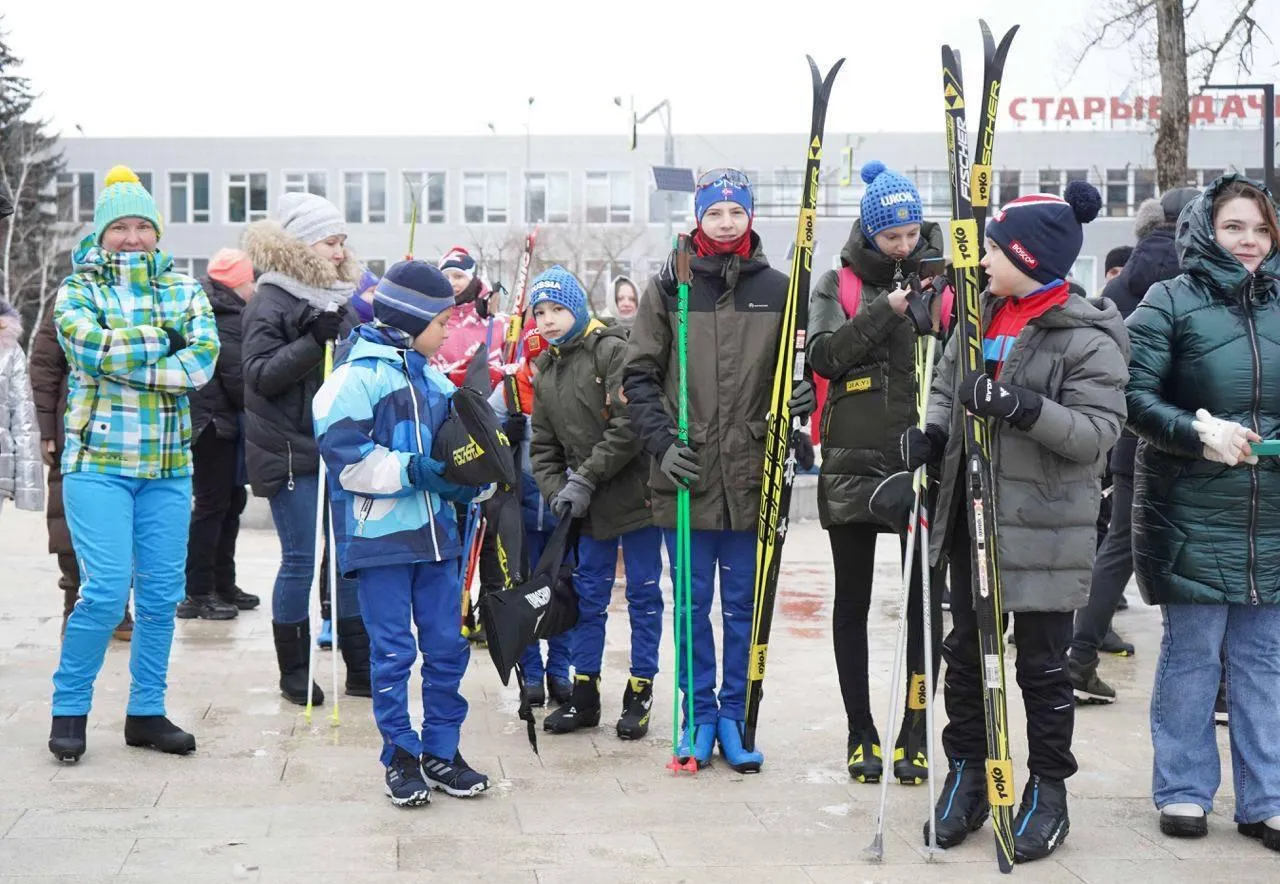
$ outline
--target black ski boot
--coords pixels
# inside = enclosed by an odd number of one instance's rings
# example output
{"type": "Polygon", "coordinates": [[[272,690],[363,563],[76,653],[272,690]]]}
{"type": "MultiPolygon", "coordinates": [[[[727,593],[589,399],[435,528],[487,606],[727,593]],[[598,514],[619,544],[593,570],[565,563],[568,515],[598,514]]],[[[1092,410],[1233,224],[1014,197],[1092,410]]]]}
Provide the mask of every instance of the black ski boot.
{"type": "Polygon", "coordinates": [[[1068,660],[1068,672],[1077,704],[1086,705],[1097,705],[1114,703],[1116,696],[1115,691],[1097,675],[1098,661],[1096,656],[1091,664],[1080,663],[1073,655],[1068,660]]]}
{"type": "Polygon", "coordinates": [[[617,737],[624,740],[636,740],[644,738],[648,731],[653,698],[652,680],[631,676],[624,691],[622,704],[623,712],[616,726],[617,737]]]}
{"type": "Polygon", "coordinates": [[[345,693],[351,697],[372,697],[371,676],[370,640],[360,617],[340,618],[337,623],[338,644],[346,669],[345,693]]]}
{"type": "Polygon", "coordinates": [[[196,738],[175,725],[164,716],[141,716],[127,715],[124,730],[125,741],[128,746],[153,748],[168,754],[184,755],[196,750],[196,738]]]}
{"type": "Polygon", "coordinates": [[[1280,816],[1274,816],[1265,821],[1238,824],[1237,829],[1239,833],[1247,837],[1261,840],[1265,848],[1274,851],[1280,851],[1280,816]]]}
{"type": "Polygon", "coordinates": [[[926,718],[924,709],[908,709],[905,714],[902,726],[896,742],[893,756],[895,777],[902,785],[920,785],[929,778],[929,763],[925,735],[926,718]]]}
{"type": "Polygon", "coordinates": [[[539,708],[545,707],[547,699],[546,689],[541,679],[533,683],[526,682],[523,691],[523,699],[530,707],[539,708]]]}
{"type": "Polygon", "coordinates": [[[66,763],[77,763],[86,750],[87,715],[69,716],[60,716],[54,715],[52,719],[48,748],[58,761],[66,763]]]}
{"type": "Polygon", "coordinates": [[[1135,655],[1135,646],[1121,638],[1113,629],[1109,629],[1099,646],[1099,651],[1123,657],[1131,657],[1135,655]]]}
{"type": "Polygon", "coordinates": [[[850,731],[847,741],[847,766],[849,774],[855,781],[863,783],[879,783],[883,773],[882,751],[877,732],[873,724],[860,731],[854,730],[850,731]]]}
{"type": "Polygon", "coordinates": [[[546,694],[551,703],[557,706],[563,705],[571,701],[573,680],[567,676],[562,678],[547,673],[546,680],[546,694]]]}
{"type": "MultiPolygon", "coordinates": [[[[280,673],[279,685],[282,696],[288,701],[297,705],[307,705],[307,684],[310,636],[308,621],[290,624],[273,623],[274,639],[280,673]]],[[[311,686],[312,705],[319,706],[324,704],[324,695],[320,687],[313,682],[311,686]]]]}
{"type": "Polygon", "coordinates": [[[564,734],[573,732],[581,728],[597,727],[600,721],[601,709],[598,674],[585,674],[575,674],[570,701],[549,714],[544,721],[544,730],[554,734],[564,734]]]}
{"type": "Polygon", "coordinates": [[[1069,832],[1069,823],[1065,780],[1051,779],[1033,774],[1024,789],[1021,804],[1013,823],[1015,855],[1015,862],[1022,863],[1047,857],[1065,840],[1069,832]]]}
{"type": "Polygon", "coordinates": [[[204,596],[187,596],[176,608],[175,615],[177,619],[199,619],[217,621],[236,619],[240,610],[234,605],[226,602],[212,595],[204,596]]]}
{"type": "MultiPolygon", "coordinates": [[[[937,845],[945,850],[962,844],[970,833],[979,830],[989,816],[990,806],[988,801],[984,759],[948,759],[949,770],[942,786],[935,810],[937,845]]],[[[927,822],[923,827],[924,841],[927,846],[929,837],[929,828],[927,822]]]]}

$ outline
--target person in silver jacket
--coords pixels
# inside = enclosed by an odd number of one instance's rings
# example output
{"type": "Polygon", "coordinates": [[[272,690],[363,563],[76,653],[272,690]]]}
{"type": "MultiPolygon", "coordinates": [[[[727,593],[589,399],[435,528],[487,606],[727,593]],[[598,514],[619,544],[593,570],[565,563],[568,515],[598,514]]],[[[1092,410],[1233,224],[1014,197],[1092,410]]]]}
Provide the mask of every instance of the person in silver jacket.
{"type": "Polygon", "coordinates": [[[44,487],[39,434],[27,367],[26,356],[21,346],[22,324],[20,315],[6,302],[0,299],[0,508],[5,500],[13,500],[19,509],[41,511],[44,507],[44,487]]]}

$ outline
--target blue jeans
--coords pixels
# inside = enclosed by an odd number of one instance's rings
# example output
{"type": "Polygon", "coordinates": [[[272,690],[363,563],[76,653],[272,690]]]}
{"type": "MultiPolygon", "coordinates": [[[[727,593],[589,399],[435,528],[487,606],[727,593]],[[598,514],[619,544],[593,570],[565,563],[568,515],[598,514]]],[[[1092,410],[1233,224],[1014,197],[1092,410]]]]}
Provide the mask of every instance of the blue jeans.
{"type": "MultiPolygon", "coordinates": [[[[694,530],[691,537],[691,570],[693,649],[694,725],[714,725],[721,716],[736,721],[745,721],[747,677],[753,611],[756,533],[744,531],[694,530]],[[719,576],[723,627],[723,674],[718,697],[715,690],[717,667],[715,641],[710,618],[717,572],[719,576]]],[[[685,670],[687,636],[682,631],[678,657],[678,682],[683,693],[688,682],[685,670]]],[[[675,531],[665,530],[664,534],[674,583],[677,577],[675,569],[675,531]]],[[[673,606],[674,615],[683,618],[683,612],[673,606]]]]}
{"type": "Polygon", "coordinates": [[[437,562],[365,567],[358,572],[359,607],[370,639],[372,700],[375,719],[384,742],[380,760],[388,765],[397,746],[417,757],[425,753],[451,761],[458,749],[460,729],[469,705],[458,690],[470,658],[469,642],[460,633],[461,598],[456,559],[437,562]],[[422,654],[422,693],[423,721],[421,736],[413,729],[408,710],[407,685],[420,649],[422,654]],[[417,626],[416,646],[411,625],[417,626]]]}
{"type": "MultiPolygon", "coordinates": [[[[539,684],[548,673],[554,678],[565,680],[569,679],[571,656],[571,630],[548,640],[545,666],[540,646],[541,642],[536,641],[529,645],[522,654],[520,660],[523,667],[527,684],[539,684]]],[[[536,565],[552,532],[526,529],[525,540],[529,562],[536,565]]]]}
{"type": "Polygon", "coordinates": [[[1162,605],[1164,631],[1151,702],[1150,723],[1154,752],[1153,799],[1158,809],[1172,803],[1194,803],[1209,813],[1220,781],[1220,763],[1215,734],[1213,711],[1221,674],[1221,655],[1225,652],[1229,731],[1236,803],[1234,818],[1237,823],[1254,823],[1280,813],[1280,605],[1186,605],[1162,605]]]}
{"type": "Polygon", "coordinates": [[[658,672],[658,655],[662,624],[663,606],[661,587],[661,530],[651,526],[606,540],[599,540],[583,535],[578,542],[579,563],[574,572],[574,586],[578,596],[578,623],[571,632],[573,665],[576,673],[597,673],[601,672],[605,643],[605,628],[616,572],[618,545],[622,543],[631,636],[630,675],[651,680],[658,672]]]}
{"type": "MultiPolygon", "coordinates": [[[[272,596],[272,617],[277,624],[293,624],[309,621],[310,599],[313,585],[316,548],[315,528],[318,486],[318,476],[296,476],[294,491],[282,488],[268,500],[281,548],[281,563],[277,573],[272,596]]],[[[355,580],[342,577],[340,573],[336,589],[338,611],[333,614],[338,619],[358,616],[359,605],[355,580]]]]}
{"type": "Polygon", "coordinates": [[[192,494],[191,478],[139,479],[89,472],[73,472],[63,475],[64,505],[81,575],[80,598],[68,620],[54,682],[53,716],[87,715],[91,709],[94,683],[103,663],[112,632],[122,619],[132,585],[135,603],[135,624],[130,651],[131,688],[126,714],[140,716],[164,715],[166,683],[176,607],[185,595],[185,569],[192,494]]]}

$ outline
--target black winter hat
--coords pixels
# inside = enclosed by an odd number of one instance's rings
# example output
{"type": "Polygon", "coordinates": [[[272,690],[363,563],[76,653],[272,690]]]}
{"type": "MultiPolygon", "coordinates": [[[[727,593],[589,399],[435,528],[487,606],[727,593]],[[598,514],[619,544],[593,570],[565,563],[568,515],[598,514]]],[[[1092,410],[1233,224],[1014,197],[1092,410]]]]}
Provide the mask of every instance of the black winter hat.
{"type": "Polygon", "coordinates": [[[1083,245],[1083,224],[1093,220],[1101,209],[1101,197],[1096,188],[1081,179],[1068,182],[1062,198],[1049,194],[1033,194],[1015,199],[1001,208],[988,224],[986,234],[1023,273],[1042,284],[1047,284],[1056,279],[1066,279],[1083,245]]]}

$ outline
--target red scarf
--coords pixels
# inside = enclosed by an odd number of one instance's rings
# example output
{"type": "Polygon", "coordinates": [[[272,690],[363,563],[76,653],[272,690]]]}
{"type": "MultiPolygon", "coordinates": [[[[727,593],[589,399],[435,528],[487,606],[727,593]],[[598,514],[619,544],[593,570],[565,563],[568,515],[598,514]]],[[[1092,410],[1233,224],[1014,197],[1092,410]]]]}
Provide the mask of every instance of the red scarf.
{"type": "Polygon", "coordinates": [[[751,229],[750,225],[741,237],[730,241],[718,242],[705,235],[702,229],[698,227],[693,236],[693,242],[696,254],[700,257],[735,254],[742,258],[750,258],[751,250],[751,229]]]}

